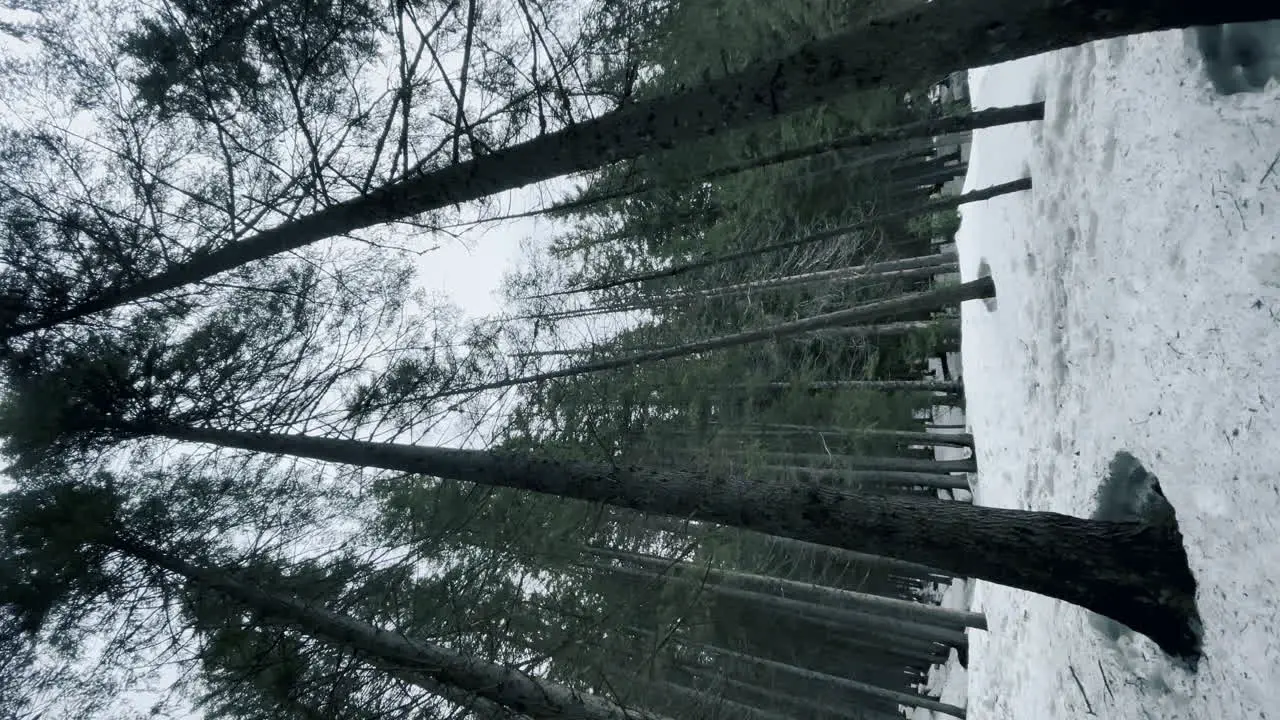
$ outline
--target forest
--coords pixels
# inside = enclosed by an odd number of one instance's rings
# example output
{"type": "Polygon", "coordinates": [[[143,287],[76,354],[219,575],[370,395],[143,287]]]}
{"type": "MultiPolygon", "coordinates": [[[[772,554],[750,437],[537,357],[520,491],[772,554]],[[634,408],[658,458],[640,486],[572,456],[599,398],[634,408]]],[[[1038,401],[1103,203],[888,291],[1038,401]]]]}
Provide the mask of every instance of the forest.
{"type": "Polygon", "coordinates": [[[1194,587],[1176,526],[1156,508],[1138,517],[1088,519],[975,505],[968,491],[980,440],[938,418],[966,404],[963,378],[945,368],[961,349],[962,310],[996,297],[996,278],[961,278],[953,243],[960,206],[1030,189],[1030,176],[961,193],[972,130],[1043,119],[1044,105],[970,109],[963,70],[1100,39],[1167,28],[1260,19],[1268,12],[1235,0],[1197,7],[1055,0],[842,1],[558,0],[170,0],[157,6],[106,0],[24,3],[0,28],[14,49],[0,65],[0,437],[6,464],[0,490],[0,718],[562,718],[610,720],[965,717],[926,686],[931,666],[966,661],[970,633],[993,632],[980,612],[939,606],[937,594],[955,579],[978,579],[1058,598],[1128,626],[1194,666],[1201,650],[1194,587]],[[518,218],[502,194],[538,185],[555,236],[533,239],[503,287],[504,313],[477,320],[424,291],[416,275],[433,247],[518,218]]]}

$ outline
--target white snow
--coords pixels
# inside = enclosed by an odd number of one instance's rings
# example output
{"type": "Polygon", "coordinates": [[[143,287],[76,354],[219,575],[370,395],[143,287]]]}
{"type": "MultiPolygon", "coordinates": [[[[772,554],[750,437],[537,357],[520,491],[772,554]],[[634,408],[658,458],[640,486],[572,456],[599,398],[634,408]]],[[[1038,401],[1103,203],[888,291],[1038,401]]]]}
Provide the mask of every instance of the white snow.
{"type": "Polygon", "coordinates": [[[972,720],[1080,718],[1136,718],[1232,720],[1280,715],[1280,643],[1277,639],[1280,538],[1275,517],[1280,513],[1280,203],[1280,90],[1226,97],[1214,95],[1182,33],[1171,32],[1112,41],[970,72],[970,93],[976,108],[1047,100],[1046,121],[974,134],[967,190],[1032,175],[1034,190],[965,208],[958,240],[964,279],[974,279],[984,259],[997,283],[996,308],[968,302],[962,313],[969,422],[978,442],[977,504],[1089,515],[1092,496],[1114,452],[1126,448],[1158,476],[1183,528],[1205,627],[1205,658],[1195,676],[1166,661],[1145,638],[1120,652],[1092,630],[1082,609],[1039,596],[978,581],[972,603],[989,618],[990,632],[972,632],[967,709],[972,720]]]}
{"type": "MultiPolygon", "coordinates": [[[[942,702],[965,708],[968,687],[967,672],[960,664],[955,650],[952,650],[945,665],[935,665],[930,668],[927,682],[920,690],[926,694],[936,697],[942,702]]],[[[956,579],[946,586],[933,586],[942,607],[953,609],[968,609],[970,582],[963,579],[956,579]]],[[[905,716],[914,720],[955,720],[951,716],[920,708],[902,708],[905,712],[905,716]]]]}

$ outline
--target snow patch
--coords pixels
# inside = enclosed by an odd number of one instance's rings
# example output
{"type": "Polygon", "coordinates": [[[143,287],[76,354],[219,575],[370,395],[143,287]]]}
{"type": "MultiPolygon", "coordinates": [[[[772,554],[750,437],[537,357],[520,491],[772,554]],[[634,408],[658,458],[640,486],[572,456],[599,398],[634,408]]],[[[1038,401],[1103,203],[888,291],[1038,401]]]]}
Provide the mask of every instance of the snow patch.
{"type": "Polygon", "coordinates": [[[968,711],[973,718],[1135,718],[1240,720],[1261,718],[1280,707],[1280,645],[1273,630],[1280,619],[1280,476],[1280,234],[1280,131],[1275,110],[1280,90],[1274,82],[1261,92],[1222,96],[1211,86],[1195,42],[1178,31],[1111,40],[970,72],[969,88],[975,109],[1046,100],[1044,122],[974,132],[966,190],[1032,175],[1033,190],[963,207],[958,242],[963,278],[974,279],[983,260],[996,280],[999,303],[994,309],[967,302],[962,312],[967,414],[977,441],[979,481],[973,484],[977,504],[1089,516],[1096,491],[1116,450],[1128,449],[1149,465],[1178,514],[1204,623],[1205,658],[1194,675],[1130,635],[1113,645],[1088,628],[1087,612],[1048,598],[983,582],[973,583],[973,608],[987,615],[991,631],[971,633],[968,711]]]}
{"type": "MultiPolygon", "coordinates": [[[[927,682],[919,689],[925,694],[936,697],[942,702],[963,708],[967,705],[968,685],[968,676],[965,668],[960,665],[956,651],[952,649],[945,664],[931,666],[927,682]]],[[[933,584],[930,589],[929,597],[937,602],[943,607],[951,609],[969,609],[968,596],[970,583],[962,579],[957,579],[946,585],[933,584]]],[[[907,717],[913,720],[955,720],[952,716],[920,708],[903,708],[907,717]]]]}

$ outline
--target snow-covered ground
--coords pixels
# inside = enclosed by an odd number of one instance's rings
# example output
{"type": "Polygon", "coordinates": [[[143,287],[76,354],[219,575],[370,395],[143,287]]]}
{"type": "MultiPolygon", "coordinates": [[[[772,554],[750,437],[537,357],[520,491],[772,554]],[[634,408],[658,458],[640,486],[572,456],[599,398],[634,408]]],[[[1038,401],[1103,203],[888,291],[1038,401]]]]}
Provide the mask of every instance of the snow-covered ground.
{"type": "Polygon", "coordinates": [[[1046,100],[1045,122],[978,132],[973,140],[966,190],[1032,175],[1034,190],[966,208],[958,239],[964,279],[974,279],[985,260],[998,287],[995,307],[969,302],[963,311],[968,418],[978,443],[977,504],[1090,515],[1094,493],[1115,451],[1126,448],[1158,476],[1182,526],[1205,626],[1205,658],[1194,676],[1165,661],[1145,639],[1120,651],[1091,629],[1084,611],[1055,600],[981,582],[973,590],[973,608],[987,613],[991,631],[972,633],[967,709],[974,720],[1081,718],[1234,720],[1280,716],[1280,530],[1280,126],[1280,89],[1223,97],[1212,92],[1198,56],[1182,32],[1172,32],[1105,42],[970,73],[970,91],[975,108],[1046,100]]]}

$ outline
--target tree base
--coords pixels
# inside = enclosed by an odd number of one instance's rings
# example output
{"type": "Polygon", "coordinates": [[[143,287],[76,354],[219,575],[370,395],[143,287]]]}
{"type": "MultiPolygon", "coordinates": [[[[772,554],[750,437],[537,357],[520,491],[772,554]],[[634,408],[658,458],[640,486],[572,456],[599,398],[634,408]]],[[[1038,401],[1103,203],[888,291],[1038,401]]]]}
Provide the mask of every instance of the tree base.
{"type": "MultiPolygon", "coordinates": [[[[979,279],[984,278],[991,277],[991,269],[989,264],[985,258],[980,260],[977,273],[979,279]]],[[[993,312],[997,310],[998,306],[998,302],[996,297],[991,297],[983,300],[985,307],[988,312],[993,312]]]]}
{"type": "MultiPolygon", "coordinates": [[[[1108,474],[1095,496],[1097,505],[1091,519],[1115,522],[1136,522],[1158,530],[1167,542],[1167,549],[1150,574],[1152,590],[1165,610],[1164,619],[1155,630],[1145,632],[1166,653],[1184,663],[1194,672],[1201,656],[1202,624],[1195,597],[1196,582],[1190,568],[1174,509],[1162,492],[1158,480],[1131,454],[1122,450],[1112,459],[1108,474]]],[[[1113,644],[1134,631],[1113,619],[1090,612],[1090,625],[1113,644]]]]}

